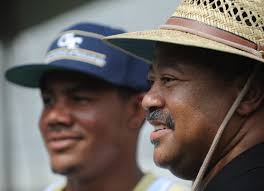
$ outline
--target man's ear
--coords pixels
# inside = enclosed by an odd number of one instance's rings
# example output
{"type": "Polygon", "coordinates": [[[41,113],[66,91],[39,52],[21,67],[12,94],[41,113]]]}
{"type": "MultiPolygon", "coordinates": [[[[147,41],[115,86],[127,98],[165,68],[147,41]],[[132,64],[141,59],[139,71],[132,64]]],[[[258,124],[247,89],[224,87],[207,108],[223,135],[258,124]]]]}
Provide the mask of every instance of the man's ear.
{"type": "Polygon", "coordinates": [[[129,127],[134,129],[137,128],[141,128],[141,127],[144,122],[145,116],[145,112],[142,106],[141,105],[142,100],[144,96],[144,93],[140,93],[133,96],[131,96],[128,110],[129,114],[129,127]]]}
{"type": "Polygon", "coordinates": [[[242,100],[238,108],[237,109],[237,113],[243,116],[249,115],[258,109],[258,107],[262,104],[264,97],[264,93],[262,85],[259,83],[255,83],[253,82],[250,87],[247,93],[242,100]]]}

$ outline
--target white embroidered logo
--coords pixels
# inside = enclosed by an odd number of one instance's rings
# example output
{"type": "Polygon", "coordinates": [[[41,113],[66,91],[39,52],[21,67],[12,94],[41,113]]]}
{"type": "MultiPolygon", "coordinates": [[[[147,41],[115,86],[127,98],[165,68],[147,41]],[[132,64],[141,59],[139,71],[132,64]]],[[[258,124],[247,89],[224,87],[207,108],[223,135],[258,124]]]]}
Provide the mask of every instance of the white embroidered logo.
{"type": "Polygon", "coordinates": [[[73,33],[68,33],[63,35],[62,35],[58,41],[57,44],[60,47],[67,47],[69,49],[73,49],[78,48],[81,43],[83,42],[83,38],[79,37],[75,37],[73,33]]]}

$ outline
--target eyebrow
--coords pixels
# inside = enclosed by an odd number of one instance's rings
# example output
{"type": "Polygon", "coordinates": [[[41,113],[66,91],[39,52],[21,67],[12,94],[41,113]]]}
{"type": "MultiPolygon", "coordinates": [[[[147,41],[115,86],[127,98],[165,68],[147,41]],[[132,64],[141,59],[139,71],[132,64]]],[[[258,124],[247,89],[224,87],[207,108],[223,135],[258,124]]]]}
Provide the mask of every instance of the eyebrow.
{"type": "Polygon", "coordinates": [[[73,85],[66,88],[65,91],[65,92],[69,93],[78,92],[84,91],[88,91],[92,92],[97,91],[107,90],[108,89],[107,86],[103,85],[104,84],[100,84],[94,85],[95,84],[90,85],[82,84],[73,84],[73,85]]]}
{"type": "MultiPolygon", "coordinates": [[[[108,89],[107,86],[101,85],[103,84],[98,84],[98,86],[94,85],[78,84],[71,84],[64,89],[62,91],[66,93],[74,93],[83,91],[87,91],[88,93],[88,91],[92,92],[106,90],[108,89]]],[[[41,88],[41,93],[52,93],[54,88],[51,87],[53,86],[50,86],[46,85],[41,88]]]]}
{"type": "MultiPolygon", "coordinates": [[[[184,72],[182,64],[176,63],[172,61],[168,61],[168,60],[166,61],[161,64],[160,64],[157,66],[156,67],[157,70],[162,69],[173,69],[177,71],[182,74],[184,74],[184,72]]],[[[149,74],[151,71],[151,74],[154,70],[154,66],[152,64],[149,69],[149,74]]]]}

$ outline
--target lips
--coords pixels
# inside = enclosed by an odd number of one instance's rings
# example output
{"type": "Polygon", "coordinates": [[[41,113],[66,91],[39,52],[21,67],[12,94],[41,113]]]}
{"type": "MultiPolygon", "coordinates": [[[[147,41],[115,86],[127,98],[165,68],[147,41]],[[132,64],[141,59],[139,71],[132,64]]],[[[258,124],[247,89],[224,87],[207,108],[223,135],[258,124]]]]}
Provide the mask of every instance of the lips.
{"type": "Polygon", "coordinates": [[[159,139],[169,133],[171,133],[172,130],[167,128],[156,128],[150,135],[151,142],[156,142],[154,141],[161,140],[159,139]]]}
{"type": "Polygon", "coordinates": [[[171,128],[169,128],[163,123],[159,121],[148,121],[154,126],[154,130],[150,135],[150,137],[151,143],[155,145],[156,147],[160,143],[160,139],[173,131],[171,128]]]}
{"type": "Polygon", "coordinates": [[[49,135],[46,142],[49,149],[49,150],[58,151],[66,150],[72,147],[78,143],[82,138],[81,136],[73,135],[54,134],[53,134],[51,135],[49,135]]]}

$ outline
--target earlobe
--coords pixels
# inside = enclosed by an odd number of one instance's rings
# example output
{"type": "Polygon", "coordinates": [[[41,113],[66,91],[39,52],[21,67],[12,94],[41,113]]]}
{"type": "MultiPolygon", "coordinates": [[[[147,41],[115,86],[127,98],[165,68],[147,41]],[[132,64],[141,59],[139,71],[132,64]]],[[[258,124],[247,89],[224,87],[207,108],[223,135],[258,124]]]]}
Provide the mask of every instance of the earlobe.
{"type": "Polygon", "coordinates": [[[264,93],[263,89],[260,84],[255,84],[253,83],[250,88],[248,92],[243,99],[240,104],[238,108],[237,109],[237,113],[242,116],[246,116],[251,114],[252,113],[257,110],[262,103],[264,98],[264,93]]]}

